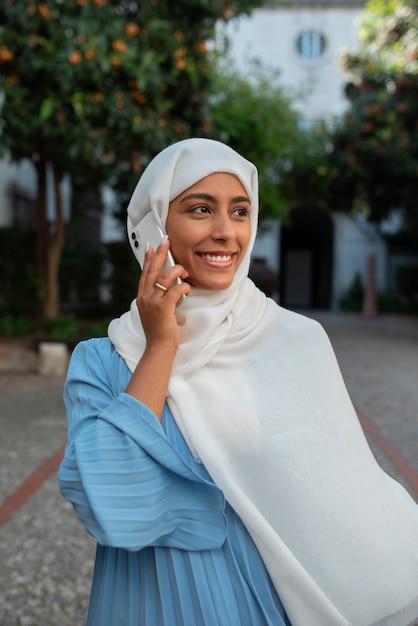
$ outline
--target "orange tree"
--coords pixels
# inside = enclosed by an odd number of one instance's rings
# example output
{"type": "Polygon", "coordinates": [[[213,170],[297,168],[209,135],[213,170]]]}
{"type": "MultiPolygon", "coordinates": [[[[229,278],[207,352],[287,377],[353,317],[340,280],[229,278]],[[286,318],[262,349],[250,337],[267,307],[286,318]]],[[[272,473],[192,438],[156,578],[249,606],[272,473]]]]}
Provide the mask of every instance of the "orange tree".
{"type": "Polygon", "coordinates": [[[418,238],[418,8],[415,0],[371,0],[366,6],[359,23],[359,47],[355,53],[345,53],[342,60],[347,77],[346,90],[350,105],[335,131],[332,155],[333,166],[338,168],[339,174],[334,181],[334,194],[342,208],[350,209],[352,202],[365,209],[370,219],[379,222],[389,215],[395,209],[403,211],[405,227],[418,238]]]}
{"type": "Polygon", "coordinates": [[[208,43],[213,37],[217,19],[229,20],[261,3],[257,0],[146,0],[139,2],[122,0],[3,0],[0,7],[0,88],[3,93],[1,112],[1,148],[12,160],[31,159],[38,175],[37,226],[38,272],[44,286],[43,309],[44,316],[55,317],[59,310],[57,276],[65,234],[60,182],[65,174],[70,175],[74,185],[100,185],[103,181],[121,187],[128,182],[132,172],[137,176],[148,159],[170,142],[186,136],[210,133],[210,123],[206,111],[206,100],[211,71],[208,43]],[[48,223],[48,214],[46,184],[48,171],[52,172],[56,214],[52,225],[48,223]]]}

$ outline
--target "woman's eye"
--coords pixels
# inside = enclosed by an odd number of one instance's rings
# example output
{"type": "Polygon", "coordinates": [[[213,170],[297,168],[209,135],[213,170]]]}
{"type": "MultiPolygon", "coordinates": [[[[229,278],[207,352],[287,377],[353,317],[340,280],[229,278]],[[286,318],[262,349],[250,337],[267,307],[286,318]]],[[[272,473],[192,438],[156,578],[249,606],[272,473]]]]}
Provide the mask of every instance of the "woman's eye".
{"type": "Polygon", "coordinates": [[[197,206],[199,207],[194,207],[192,210],[193,213],[196,213],[201,214],[209,212],[209,211],[208,207],[204,206],[197,206]]]}
{"type": "Polygon", "coordinates": [[[234,214],[240,217],[247,217],[249,214],[249,209],[245,207],[240,207],[234,210],[234,214]]]}

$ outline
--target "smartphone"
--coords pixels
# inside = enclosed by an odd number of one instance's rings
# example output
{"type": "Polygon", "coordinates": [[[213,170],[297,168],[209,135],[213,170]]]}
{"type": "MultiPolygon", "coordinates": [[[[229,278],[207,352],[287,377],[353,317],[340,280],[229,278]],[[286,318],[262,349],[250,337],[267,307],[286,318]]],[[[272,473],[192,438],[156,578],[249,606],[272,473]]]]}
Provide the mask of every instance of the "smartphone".
{"type": "MultiPolygon", "coordinates": [[[[154,251],[158,248],[164,235],[164,233],[156,221],[153,213],[149,213],[138,223],[137,227],[133,227],[130,218],[128,217],[127,227],[129,239],[134,254],[142,269],[144,264],[145,252],[147,242],[153,247],[154,251]]],[[[168,250],[167,257],[162,270],[164,270],[175,265],[174,259],[170,250],[168,250]]],[[[177,279],[177,283],[181,284],[181,279],[177,279]]]]}

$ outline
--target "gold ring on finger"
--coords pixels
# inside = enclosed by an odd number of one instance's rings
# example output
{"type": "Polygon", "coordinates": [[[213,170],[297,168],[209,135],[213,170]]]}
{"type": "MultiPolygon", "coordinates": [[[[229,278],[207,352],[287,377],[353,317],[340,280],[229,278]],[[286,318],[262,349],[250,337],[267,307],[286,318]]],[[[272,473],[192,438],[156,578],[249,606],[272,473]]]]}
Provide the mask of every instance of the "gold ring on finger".
{"type": "Polygon", "coordinates": [[[162,285],[159,282],[155,282],[154,285],[154,287],[164,292],[165,294],[168,290],[168,288],[162,285]]]}

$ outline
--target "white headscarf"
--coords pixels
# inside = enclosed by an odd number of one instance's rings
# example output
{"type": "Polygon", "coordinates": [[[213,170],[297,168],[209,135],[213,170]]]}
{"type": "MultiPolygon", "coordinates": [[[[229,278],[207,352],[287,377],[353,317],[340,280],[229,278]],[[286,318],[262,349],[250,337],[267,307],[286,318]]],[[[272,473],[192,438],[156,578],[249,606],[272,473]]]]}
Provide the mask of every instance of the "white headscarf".
{"type": "MultiPolygon", "coordinates": [[[[181,431],[196,458],[200,459],[252,535],[285,607],[293,626],[385,625],[406,626],[418,619],[418,508],[405,490],[382,471],[370,452],[341,377],[336,360],[323,329],[313,321],[283,309],[263,295],[248,278],[250,255],[256,232],[258,203],[256,168],[223,143],[205,139],[187,139],[166,149],[153,160],[138,182],[127,211],[133,227],[151,210],[164,230],[170,201],[199,180],[217,171],[236,174],[251,198],[252,241],[229,289],[216,292],[194,289],[178,309],[181,339],[171,373],[167,401],[181,431]]],[[[145,340],[135,300],[129,312],[109,325],[109,337],[132,372],[145,349],[145,340]]]]}

